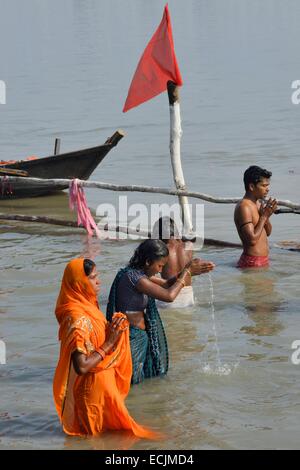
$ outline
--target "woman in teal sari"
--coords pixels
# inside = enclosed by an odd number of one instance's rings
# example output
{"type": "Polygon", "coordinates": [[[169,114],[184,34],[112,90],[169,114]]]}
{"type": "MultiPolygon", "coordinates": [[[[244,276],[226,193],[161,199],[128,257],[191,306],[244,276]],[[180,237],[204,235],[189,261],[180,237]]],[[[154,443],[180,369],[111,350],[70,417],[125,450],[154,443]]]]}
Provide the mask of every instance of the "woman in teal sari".
{"type": "Polygon", "coordinates": [[[161,271],[168,260],[169,251],[165,243],[160,240],[146,240],[137,247],[127,267],[120,270],[114,280],[110,292],[106,315],[109,322],[115,311],[123,312],[127,317],[130,324],[130,342],[133,368],[132,383],[136,384],[147,378],[165,375],[168,370],[168,350],[167,341],[162,321],[156,306],[155,299],[170,303],[174,300],[191,276],[208,272],[214,267],[213,263],[203,261],[195,259],[190,263],[179,273],[168,281],[155,276],[161,271]]]}

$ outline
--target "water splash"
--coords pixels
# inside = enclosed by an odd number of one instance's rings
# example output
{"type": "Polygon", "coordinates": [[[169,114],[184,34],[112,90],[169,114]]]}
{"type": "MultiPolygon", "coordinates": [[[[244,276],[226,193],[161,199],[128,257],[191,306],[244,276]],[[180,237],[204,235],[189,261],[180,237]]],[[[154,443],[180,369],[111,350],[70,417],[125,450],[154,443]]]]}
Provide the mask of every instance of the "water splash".
{"type": "Polygon", "coordinates": [[[212,364],[206,363],[202,366],[202,372],[208,375],[228,375],[233,372],[237,367],[239,363],[236,363],[231,365],[226,363],[222,364],[221,360],[220,353],[216,323],[215,315],[214,298],[214,294],[213,283],[211,273],[208,273],[210,293],[210,299],[209,303],[211,311],[213,338],[214,339],[213,343],[215,359],[215,363],[212,364]]]}
{"type": "Polygon", "coordinates": [[[207,375],[213,375],[226,376],[230,374],[235,371],[236,368],[238,367],[239,363],[231,364],[233,365],[229,364],[225,363],[226,364],[216,365],[205,364],[202,368],[202,372],[207,375]]]}
{"type": "Polygon", "coordinates": [[[214,292],[212,278],[210,273],[208,273],[208,278],[210,283],[209,288],[210,286],[210,299],[209,303],[211,310],[212,323],[212,327],[214,338],[214,347],[216,354],[216,358],[217,366],[219,367],[223,366],[221,365],[220,352],[218,342],[218,337],[217,333],[215,317],[214,296],[214,292]]]}

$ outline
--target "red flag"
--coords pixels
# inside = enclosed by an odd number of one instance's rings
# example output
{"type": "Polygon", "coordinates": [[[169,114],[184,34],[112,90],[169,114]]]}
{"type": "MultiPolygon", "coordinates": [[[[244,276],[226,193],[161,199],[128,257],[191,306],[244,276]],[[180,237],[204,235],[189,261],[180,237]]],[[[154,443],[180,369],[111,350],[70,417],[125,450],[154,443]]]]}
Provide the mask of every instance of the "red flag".
{"type": "Polygon", "coordinates": [[[126,101],[123,110],[125,112],[134,107],[139,105],[144,102],[153,98],[167,89],[167,82],[170,80],[180,86],[183,84],[175,53],[173,40],[171,22],[168,7],[166,4],[164,11],[163,17],[159,26],[147,46],[140,60],[131,83],[126,101]]]}

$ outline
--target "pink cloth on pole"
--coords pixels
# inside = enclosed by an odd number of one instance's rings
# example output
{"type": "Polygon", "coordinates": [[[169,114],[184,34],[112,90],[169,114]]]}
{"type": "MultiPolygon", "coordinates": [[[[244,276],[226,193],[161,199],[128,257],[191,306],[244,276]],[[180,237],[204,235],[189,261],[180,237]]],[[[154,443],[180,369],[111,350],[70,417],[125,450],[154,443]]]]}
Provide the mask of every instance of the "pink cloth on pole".
{"type": "Polygon", "coordinates": [[[93,218],[87,205],[86,199],[83,188],[81,187],[78,178],[71,181],[69,188],[69,205],[71,210],[77,210],[77,220],[78,226],[80,225],[84,226],[87,231],[89,235],[93,236],[93,230],[95,230],[96,237],[100,238],[100,232],[93,218]]]}

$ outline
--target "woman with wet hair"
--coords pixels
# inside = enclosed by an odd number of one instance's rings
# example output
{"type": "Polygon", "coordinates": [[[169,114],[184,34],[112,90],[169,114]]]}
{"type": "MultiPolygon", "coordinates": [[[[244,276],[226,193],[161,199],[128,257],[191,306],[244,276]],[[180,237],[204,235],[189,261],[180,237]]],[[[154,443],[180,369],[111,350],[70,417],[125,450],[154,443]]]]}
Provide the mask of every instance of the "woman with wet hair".
{"type": "Polygon", "coordinates": [[[155,276],[162,271],[168,260],[169,252],[167,245],[161,240],[149,240],[143,241],[136,249],[127,267],[120,270],[117,274],[112,284],[107,307],[107,319],[110,320],[114,311],[120,311],[125,314],[130,325],[130,342],[133,368],[132,379],[133,384],[139,383],[146,378],[165,375],[168,370],[168,347],[163,325],[156,304],[155,299],[161,300],[165,302],[172,302],[189,280],[191,276],[208,272],[214,267],[213,263],[208,263],[195,259],[186,266],[180,273],[168,280],[155,276]]]}

